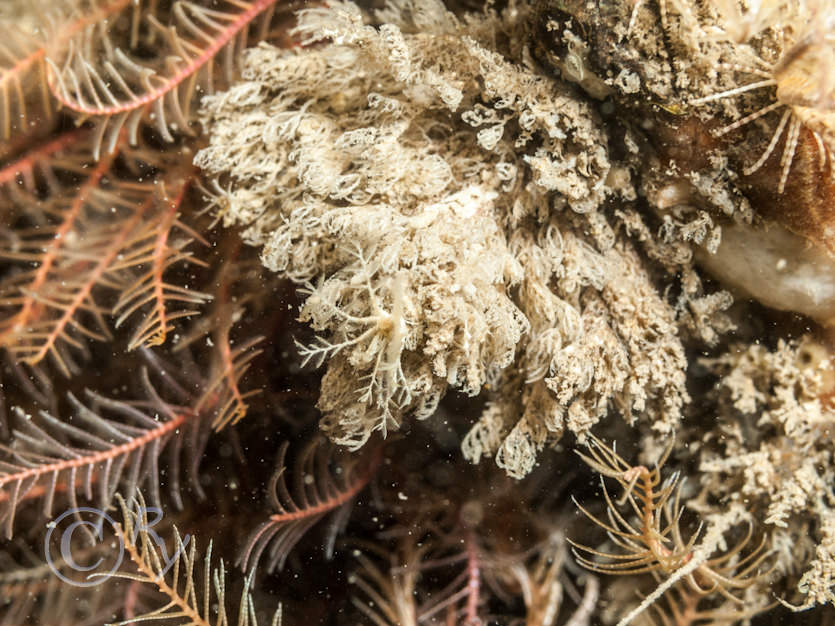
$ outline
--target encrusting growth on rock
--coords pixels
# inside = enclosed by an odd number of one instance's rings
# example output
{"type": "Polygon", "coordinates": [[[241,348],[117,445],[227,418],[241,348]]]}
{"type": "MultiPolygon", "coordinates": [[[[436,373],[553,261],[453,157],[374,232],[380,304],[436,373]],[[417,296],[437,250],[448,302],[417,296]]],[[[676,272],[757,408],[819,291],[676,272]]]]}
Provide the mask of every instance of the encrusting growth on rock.
{"type": "Polygon", "coordinates": [[[489,456],[513,478],[524,478],[567,433],[596,450],[593,468],[620,481],[633,511],[619,512],[607,496],[608,523],[590,508],[587,512],[627,554],[590,545],[580,561],[598,573],[653,574],[658,586],[621,623],[628,623],[652,605],[686,623],[744,620],[769,605],[774,578],[796,582],[805,608],[828,600],[829,447],[818,437],[831,412],[830,392],[810,381],[828,366],[819,346],[813,367],[794,359],[814,341],[729,347],[725,334],[737,326],[743,341],[757,336],[730,292],[752,295],[768,307],[789,308],[826,323],[834,316],[826,268],[833,266],[826,237],[831,165],[826,85],[813,94],[811,80],[832,36],[801,25],[806,15],[831,16],[828,2],[758,4],[669,2],[614,3],[609,8],[577,1],[522,3],[458,15],[436,1],[397,0],[375,11],[346,2],[302,10],[290,34],[299,45],[288,50],[262,45],[245,53],[242,82],[203,101],[202,120],[211,133],[195,162],[216,179],[214,200],[226,225],[239,225],[268,268],[294,281],[304,299],[299,316],[317,335],[296,345],[303,362],[325,368],[318,405],[323,430],[337,443],[359,449],[378,430],[384,437],[411,419],[433,418],[443,396],[452,389],[483,399],[483,410],[460,442],[463,456],[475,464],[489,456]],[[700,492],[676,473],[667,482],[601,446],[593,433],[600,428],[641,439],[645,457],[671,440],[675,465],[700,458],[700,492]],[[806,574],[781,550],[804,537],[806,574]],[[715,420],[725,419],[704,433],[691,420],[715,420]],[[694,511],[706,523],[705,533],[691,523],[694,511]],[[704,269],[730,291],[713,288],[704,269]],[[690,355],[712,349],[707,360],[690,355]],[[771,112],[782,114],[768,130],[771,112]]]}
{"type": "Polygon", "coordinates": [[[306,361],[327,365],[320,401],[324,428],[336,442],[358,448],[376,431],[396,430],[407,416],[428,417],[449,387],[473,395],[486,391],[488,407],[463,444],[472,461],[489,454],[514,477],[530,472],[538,452],[568,430],[581,437],[615,404],[630,423],[639,416],[663,434],[673,431],[686,401],[685,360],[673,308],[661,298],[629,239],[617,232],[605,209],[607,198],[635,196],[628,179],[614,175],[598,114],[567,87],[535,73],[520,36],[529,8],[458,18],[435,2],[395,4],[377,14],[380,27],[366,25],[367,15],[350,3],[302,11],[292,34],[304,47],[287,51],[263,45],[245,53],[244,79],[229,91],[204,99],[204,123],[211,128],[210,143],[195,159],[205,171],[222,176],[218,201],[226,224],[243,224],[245,240],[261,246],[265,265],[297,282],[306,296],[301,315],[320,335],[299,350],[306,361]]]}

